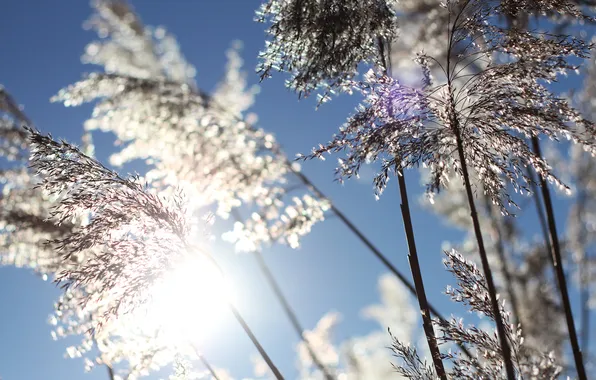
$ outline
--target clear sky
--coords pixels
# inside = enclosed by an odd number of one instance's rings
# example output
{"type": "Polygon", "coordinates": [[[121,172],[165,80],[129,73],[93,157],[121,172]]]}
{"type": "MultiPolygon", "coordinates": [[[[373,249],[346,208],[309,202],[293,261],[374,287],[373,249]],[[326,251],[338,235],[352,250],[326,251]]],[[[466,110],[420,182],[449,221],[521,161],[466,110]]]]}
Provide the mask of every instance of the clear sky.
{"type": "MultiPolygon", "coordinates": [[[[68,108],[48,101],[59,90],[98,68],[81,64],[80,57],[86,44],[96,37],[93,32],[83,30],[82,23],[92,12],[85,0],[4,0],[0,17],[0,81],[24,108],[26,113],[42,131],[77,142],[82,134],[82,124],[90,114],[91,106],[68,108]]],[[[348,231],[335,217],[317,226],[297,250],[277,246],[266,252],[266,258],[280,280],[281,285],[305,326],[312,328],[324,313],[335,309],[343,314],[343,322],[336,331],[338,340],[366,333],[379,327],[362,319],[359,312],[364,306],[378,302],[377,279],[386,270],[348,231]]],[[[51,340],[51,327],[45,322],[60,291],[51,283],[43,281],[26,270],[2,267],[0,273],[0,374],[3,380],[26,380],[107,379],[104,369],[99,368],[83,377],[83,361],[62,358],[68,342],[51,340]]],[[[254,70],[257,55],[264,43],[263,26],[253,21],[257,0],[145,0],[132,3],[146,25],[162,25],[176,36],[187,59],[196,67],[199,86],[210,91],[224,72],[225,51],[238,38],[244,42],[243,54],[251,83],[259,82],[254,70]]],[[[405,242],[398,202],[396,182],[392,181],[380,201],[374,200],[370,175],[341,185],[333,181],[334,158],[325,162],[315,161],[303,164],[304,171],[365,233],[409,277],[405,242]]],[[[334,100],[316,112],[314,98],[299,102],[297,96],[284,88],[282,74],[262,84],[253,112],[258,113],[260,126],[276,135],[291,158],[298,152],[307,152],[316,144],[327,141],[352,110],[358,99],[346,97],[334,100]]],[[[260,278],[252,257],[229,254],[231,247],[222,245],[218,257],[229,271],[237,290],[239,308],[283,372],[292,379],[297,339],[273,297],[260,278]]],[[[435,216],[422,210],[417,201],[422,190],[417,175],[412,172],[408,178],[420,253],[430,300],[448,315],[453,309],[442,291],[452,281],[441,265],[441,242],[451,239],[457,243],[460,233],[447,227],[435,216]]],[[[228,317],[215,327],[202,348],[207,358],[216,366],[230,369],[236,377],[252,375],[250,357],[256,352],[232,319],[228,317]]],[[[108,135],[94,134],[98,157],[105,162],[111,151],[112,138],[108,135]]]]}

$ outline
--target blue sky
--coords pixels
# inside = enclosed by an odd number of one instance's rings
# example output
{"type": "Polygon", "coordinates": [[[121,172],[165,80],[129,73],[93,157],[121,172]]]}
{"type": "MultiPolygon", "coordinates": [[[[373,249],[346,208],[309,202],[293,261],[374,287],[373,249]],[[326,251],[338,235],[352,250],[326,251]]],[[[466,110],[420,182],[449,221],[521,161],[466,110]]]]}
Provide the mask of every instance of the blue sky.
{"type": "MultiPolygon", "coordinates": [[[[9,1],[3,3],[0,25],[0,81],[25,109],[26,113],[42,131],[77,142],[82,134],[82,124],[90,114],[91,106],[68,108],[48,101],[59,90],[98,68],[80,63],[80,57],[86,44],[96,38],[93,32],[83,30],[82,23],[92,13],[88,3],[80,0],[42,1],[9,1]]],[[[342,313],[343,321],[336,333],[338,340],[366,333],[378,327],[361,319],[359,309],[378,301],[377,278],[386,271],[335,217],[317,226],[297,250],[277,246],[264,253],[304,325],[311,328],[326,311],[336,310],[342,313]]],[[[52,341],[46,320],[60,291],[51,283],[43,281],[26,270],[2,267],[0,271],[0,373],[3,380],[26,379],[107,379],[103,369],[99,368],[83,377],[83,361],[63,358],[66,341],[52,341]]],[[[254,70],[257,55],[264,43],[263,26],[252,21],[259,2],[242,0],[168,0],[132,1],[145,25],[162,25],[176,36],[186,57],[197,69],[197,80],[200,87],[211,90],[224,71],[225,51],[234,39],[244,41],[243,55],[251,83],[259,82],[254,70]]],[[[392,180],[381,201],[375,201],[370,178],[341,185],[333,181],[334,158],[324,162],[307,162],[302,166],[305,172],[405,274],[409,276],[396,182],[392,180]]],[[[307,152],[319,142],[326,142],[352,110],[358,99],[345,96],[335,100],[316,111],[314,98],[298,102],[297,96],[284,88],[282,74],[263,83],[253,111],[258,114],[260,126],[276,135],[290,157],[299,152],[307,152]]],[[[216,255],[230,273],[237,290],[238,307],[288,379],[293,377],[296,338],[270,291],[259,277],[253,257],[230,254],[232,247],[220,245],[216,255]]],[[[461,233],[449,228],[435,216],[424,211],[416,200],[422,190],[417,174],[412,172],[408,178],[415,227],[429,299],[447,315],[454,310],[442,292],[451,279],[441,265],[441,243],[446,240],[458,241],[461,233]]],[[[255,351],[232,318],[221,321],[202,347],[207,358],[216,366],[229,368],[236,377],[252,376],[250,358],[255,351]]],[[[111,135],[94,134],[98,157],[105,162],[111,151],[111,135]]]]}

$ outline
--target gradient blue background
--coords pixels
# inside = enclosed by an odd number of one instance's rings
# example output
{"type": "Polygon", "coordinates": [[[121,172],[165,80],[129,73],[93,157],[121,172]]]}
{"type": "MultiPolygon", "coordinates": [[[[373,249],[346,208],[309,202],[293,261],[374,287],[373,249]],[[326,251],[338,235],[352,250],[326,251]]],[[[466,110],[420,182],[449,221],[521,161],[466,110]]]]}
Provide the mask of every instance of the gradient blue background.
{"type": "MultiPolygon", "coordinates": [[[[26,113],[42,131],[76,142],[80,139],[83,123],[90,114],[92,107],[66,108],[48,101],[59,89],[80,79],[85,72],[97,71],[96,67],[80,64],[80,57],[86,44],[96,38],[95,33],[82,30],[82,23],[92,12],[85,0],[35,1],[3,0],[0,9],[0,81],[24,108],[26,113]]],[[[266,259],[277,275],[285,292],[305,326],[312,328],[321,316],[330,309],[343,313],[343,322],[336,331],[337,341],[379,329],[375,324],[360,318],[359,309],[378,300],[377,279],[385,270],[336,218],[331,218],[303,240],[301,248],[295,251],[277,246],[266,253],[266,259]]],[[[107,379],[106,371],[101,367],[84,376],[82,360],[63,359],[67,341],[52,341],[46,320],[60,291],[51,283],[43,281],[26,270],[2,267],[0,271],[0,375],[3,380],[72,379],[107,379]]],[[[259,2],[255,0],[176,0],[168,1],[146,0],[132,3],[146,25],[163,25],[176,36],[187,59],[196,66],[198,86],[210,91],[224,72],[225,51],[234,39],[244,41],[243,55],[251,83],[259,82],[254,70],[257,55],[264,43],[263,26],[252,21],[259,2]]],[[[341,185],[333,181],[335,158],[325,161],[308,162],[302,166],[305,172],[409,278],[405,242],[399,209],[396,182],[392,180],[381,201],[375,201],[370,176],[341,185]]],[[[291,157],[329,139],[359,100],[345,96],[335,100],[316,111],[314,99],[299,102],[296,95],[285,89],[282,75],[263,83],[253,111],[258,114],[260,126],[274,133],[291,157]]],[[[237,289],[239,308],[275,361],[290,379],[295,375],[295,345],[298,341],[269,290],[259,276],[253,257],[230,254],[231,247],[222,245],[217,257],[229,270],[237,289]]],[[[416,172],[412,171],[408,178],[415,227],[430,300],[447,315],[454,310],[442,291],[452,281],[441,265],[441,243],[446,240],[458,241],[463,234],[444,225],[438,218],[422,209],[417,200],[422,189],[416,172]]],[[[235,377],[252,376],[250,356],[257,353],[231,318],[225,318],[202,347],[207,358],[216,366],[230,369],[235,377]]],[[[112,148],[112,137],[104,134],[94,134],[98,157],[105,162],[112,148]]]]}

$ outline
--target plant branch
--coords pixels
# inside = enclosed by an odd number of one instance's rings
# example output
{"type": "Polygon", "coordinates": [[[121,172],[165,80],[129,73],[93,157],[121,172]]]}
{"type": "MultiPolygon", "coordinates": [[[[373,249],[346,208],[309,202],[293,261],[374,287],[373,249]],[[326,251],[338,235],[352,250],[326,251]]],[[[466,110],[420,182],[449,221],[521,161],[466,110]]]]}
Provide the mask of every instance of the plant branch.
{"type": "Polygon", "coordinates": [[[531,192],[532,191],[536,209],[538,216],[542,234],[548,254],[547,255],[548,259],[554,267],[554,259],[553,261],[552,249],[548,229],[546,217],[541,200],[541,194],[538,190],[538,186],[536,184],[536,178],[534,172],[530,168],[526,168],[530,179],[531,192]]]}
{"type": "Polygon", "coordinates": [[[289,303],[272,273],[267,265],[261,252],[255,251],[253,254],[262,273],[273,290],[276,297],[280,303],[286,315],[290,321],[295,331],[304,344],[315,365],[320,369],[323,375],[326,380],[333,380],[336,378],[328,372],[329,371],[321,361],[309,342],[304,335],[305,330],[300,323],[295,312],[289,303]]]}
{"type": "Polygon", "coordinates": [[[255,347],[259,352],[263,359],[266,363],[272,372],[272,373],[277,380],[284,380],[284,378],[280,371],[277,368],[250,328],[239,312],[233,304],[229,302],[229,306],[233,314],[236,319],[240,324],[245,332],[249,337],[255,347]]]}
{"type": "MultiPolygon", "coordinates": [[[[581,318],[581,345],[582,353],[587,359],[589,356],[590,332],[590,317],[591,311],[589,303],[590,298],[589,273],[589,269],[588,253],[586,252],[587,236],[586,228],[580,228],[577,238],[576,246],[582,251],[579,260],[578,270],[580,290],[581,318]]],[[[577,222],[580,226],[583,221],[583,213],[586,207],[587,199],[587,193],[584,187],[579,190],[576,204],[577,216],[577,222]]]]}
{"type": "MultiPolygon", "coordinates": [[[[416,291],[415,287],[406,276],[393,265],[390,261],[363,233],[334,203],[330,201],[330,211],[341,220],[341,221],[368,249],[392,274],[396,276],[401,283],[407,288],[412,295],[416,296],[416,291]]],[[[274,144],[271,148],[272,152],[285,159],[285,164],[289,171],[293,173],[302,183],[320,199],[330,199],[303,173],[295,168],[290,160],[286,157],[281,148],[278,144],[274,144]]],[[[245,123],[247,129],[254,131],[257,129],[251,124],[247,122],[241,117],[214,101],[211,96],[199,89],[197,93],[205,102],[225,112],[238,121],[245,123]]],[[[428,307],[430,312],[436,317],[442,321],[447,321],[429,302],[428,307]]],[[[464,345],[458,345],[462,351],[468,358],[474,357],[464,345]]]]}
{"type": "MultiPolygon", "coordinates": [[[[270,287],[273,291],[275,296],[282,307],[294,330],[300,339],[304,344],[315,365],[320,369],[323,375],[326,380],[335,380],[334,376],[329,373],[329,371],[321,361],[309,342],[304,335],[305,330],[299,320],[294,310],[287,299],[275,277],[269,268],[261,252],[259,251],[253,251],[252,253],[257,262],[259,269],[270,287]]],[[[243,220],[237,209],[233,209],[232,214],[237,221],[241,222],[243,220]]]]}
{"type": "MultiPolygon", "coordinates": [[[[235,318],[241,326],[250,339],[253,344],[258,351],[261,356],[268,366],[274,376],[278,380],[283,380],[284,378],[280,371],[277,368],[264,348],[263,348],[258,339],[248,325],[238,310],[232,302],[228,299],[228,306],[232,312],[235,318]]],[[[210,261],[223,277],[224,275],[224,271],[210,254],[206,252],[202,252],[205,258],[210,261]]]]}
{"type": "Polygon", "coordinates": [[[219,376],[217,374],[214,369],[207,360],[200,352],[197,348],[197,347],[193,345],[193,350],[194,348],[195,353],[202,364],[208,371],[215,380],[220,380],[219,376]]]}
{"type": "Polygon", "coordinates": [[[115,380],[115,376],[113,368],[110,365],[106,364],[105,364],[105,366],[107,370],[109,379],[111,380],[115,380]]]}
{"type": "Polygon", "coordinates": [[[407,193],[406,181],[403,170],[399,169],[397,174],[400,194],[401,198],[401,205],[400,205],[409,252],[408,257],[413,278],[416,290],[416,294],[421,312],[423,326],[434,366],[438,377],[443,380],[447,380],[446,374],[441,357],[431,318],[430,312],[425,290],[417,252],[407,193]]]}
{"type": "MultiPolygon", "coordinates": [[[[485,247],[481,229],[472,191],[470,179],[466,162],[463,143],[457,117],[453,108],[450,116],[456,139],[457,147],[468,201],[475,234],[482,265],[487,284],[488,291],[491,299],[491,305],[500,341],[500,344],[508,380],[515,380],[516,377],[507,336],[501,313],[493,278],[485,247]]],[[[453,98],[451,95],[451,101],[453,104],[453,98]]]]}
{"type": "MultiPolygon", "coordinates": [[[[577,335],[571,307],[566,279],[564,272],[559,241],[557,231],[553,207],[549,189],[546,181],[541,175],[540,180],[542,194],[546,211],[552,251],[555,272],[564,308],[567,326],[578,376],[580,380],[587,380],[587,377],[583,361],[582,354],[577,335]]],[[[538,138],[534,136],[532,139],[532,144],[534,152],[537,156],[542,157],[538,138]]]]}
{"type": "MultiPolygon", "coordinates": [[[[501,271],[505,281],[505,286],[511,303],[511,307],[514,317],[515,324],[521,324],[521,316],[519,312],[519,303],[513,287],[513,277],[510,270],[505,252],[503,237],[491,204],[489,198],[485,196],[486,208],[491,225],[492,232],[496,247],[495,248],[501,263],[501,271]]],[[[521,330],[523,331],[523,326],[521,326],[521,330]]]]}
{"type": "Polygon", "coordinates": [[[581,330],[582,352],[589,358],[590,334],[590,316],[591,312],[590,303],[590,289],[588,279],[589,272],[587,270],[589,265],[587,256],[584,256],[579,266],[580,288],[581,286],[580,299],[582,309],[581,326],[581,330]]]}

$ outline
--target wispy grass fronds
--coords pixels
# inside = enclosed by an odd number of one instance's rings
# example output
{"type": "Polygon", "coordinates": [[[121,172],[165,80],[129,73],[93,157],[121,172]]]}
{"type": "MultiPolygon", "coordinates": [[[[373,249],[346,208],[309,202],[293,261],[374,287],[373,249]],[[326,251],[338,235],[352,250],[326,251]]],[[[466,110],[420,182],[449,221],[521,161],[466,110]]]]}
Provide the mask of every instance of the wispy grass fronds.
{"type": "MultiPolygon", "coordinates": [[[[441,344],[454,343],[463,344],[475,354],[472,358],[463,355],[458,351],[452,351],[443,355],[443,359],[452,363],[449,373],[449,378],[460,379],[476,379],[481,378],[506,379],[505,360],[496,331],[491,331],[472,325],[468,326],[462,321],[454,318],[449,321],[434,321],[442,334],[440,338],[441,344]]],[[[468,309],[494,321],[494,315],[487,284],[483,274],[476,266],[454,250],[445,252],[444,265],[457,279],[457,287],[447,287],[447,293],[453,301],[463,305],[468,309]]],[[[540,352],[524,346],[524,338],[521,330],[509,322],[509,313],[504,301],[501,306],[501,314],[505,322],[507,337],[512,353],[512,360],[516,376],[529,379],[557,379],[562,370],[551,353],[540,352]]],[[[397,371],[407,378],[416,379],[436,378],[433,370],[418,354],[414,349],[393,338],[392,350],[400,361],[395,366],[397,371]]]]}
{"type": "Polygon", "coordinates": [[[98,288],[85,302],[93,301],[97,302],[109,295],[120,300],[106,311],[106,317],[115,316],[128,311],[147,300],[146,290],[153,281],[167,271],[174,262],[191,252],[187,240],[190,230],[189,224],[185,215],[181,198],[175,198],[172,205],[166,205],[162,199],[148,191],[137,178],[126,179],[84,154],[76,147],[63,141],[57,141],[30,128],[31,166],[41,178],[40,187],[50,194],[61,198],[51,212],[52,219],[59,225],[70,222],[76,216],[87,215],[87,222],[73,229],[72,234],[50,241],[62,254],[65,261],[74,256],[84,257],[80,265],[59,273],[57,279],[65,289],[93,284],[98,288]]]}

